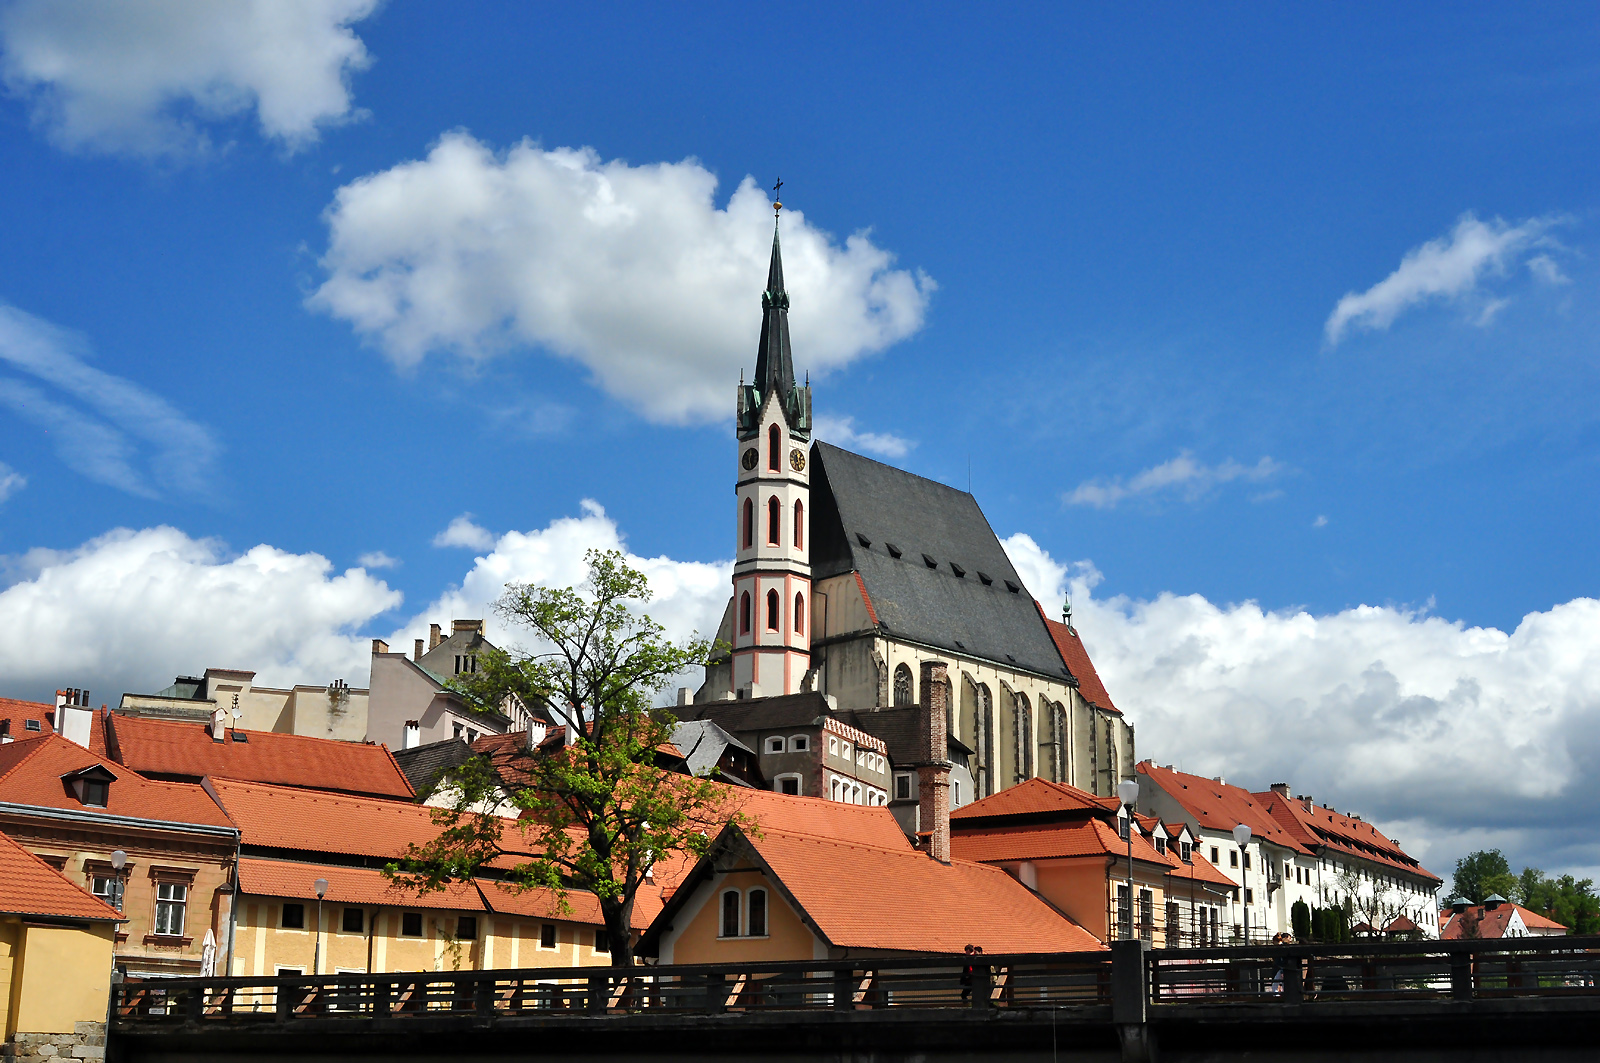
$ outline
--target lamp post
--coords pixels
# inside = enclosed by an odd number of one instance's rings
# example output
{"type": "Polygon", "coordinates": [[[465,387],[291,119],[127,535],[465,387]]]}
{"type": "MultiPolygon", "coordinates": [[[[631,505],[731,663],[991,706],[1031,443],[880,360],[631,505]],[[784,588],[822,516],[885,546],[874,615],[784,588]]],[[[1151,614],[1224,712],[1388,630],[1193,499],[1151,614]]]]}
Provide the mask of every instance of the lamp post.
{"type": "Polygon", "coordinates": [[[114,873],[112,881],[112,905],[120,913],[123,908],[123,897],[124,891],[122,874],[127,862],[127,852],[117,849],[111,855],[111,863],[114,873]]]}
{"type": "Polygon", "coordinates": [[[1244,885],[1241,897],[1243,913],[1244,945],[1249,945],[1249,913],[1248,909],[1249,893],[1248,881],[1249,861],[1247,846],[1251,837],[1251,828],[1246,824],[1240,823],[1232,830],[1233,837],[1241,852],[1241,857],[1243,864],[1242,872],[1244,885]]]}
{"type": "Polygon", "coordinates": [[[1128,939],[1133,938],[1133,911],[1134,901],[1132,839],[1133,830],[1132,821],[1133,811],[1139,792],[1139,783],[1132,778],[1121,782],[1118,787],[1118,798],[1122,805],[1127,818],[1126,829],[1128,864],[1127,876],[1128,898],[1128,939]]]}
{"type": "Polygon", "coordinates": [[[314,883],[314,887],[318,900],[316,924],[314,930],[315,938],[313,972],[313,976],[320,974],[320,945],[322,930],[322,921],[321,916],[323,899],[330,885],[326,879],[319,878],[314,883]]]}

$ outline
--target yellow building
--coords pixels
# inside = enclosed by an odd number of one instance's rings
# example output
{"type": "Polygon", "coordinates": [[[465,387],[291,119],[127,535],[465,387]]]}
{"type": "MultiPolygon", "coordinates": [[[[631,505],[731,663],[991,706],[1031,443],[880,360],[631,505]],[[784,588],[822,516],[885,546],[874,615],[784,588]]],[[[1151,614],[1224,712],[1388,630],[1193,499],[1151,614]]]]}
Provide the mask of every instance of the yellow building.
{"type": "Polygon", "coordinates": [[[8,1060],[72,1055],[72,1049],[57,1042],[65,1035],[86,1048],[104,1044],[104,1022],[107,1011],[115,928],[123,917],[112,907],[67,880],[52,867],[0,833],[0,1024],[8,1060]]]}

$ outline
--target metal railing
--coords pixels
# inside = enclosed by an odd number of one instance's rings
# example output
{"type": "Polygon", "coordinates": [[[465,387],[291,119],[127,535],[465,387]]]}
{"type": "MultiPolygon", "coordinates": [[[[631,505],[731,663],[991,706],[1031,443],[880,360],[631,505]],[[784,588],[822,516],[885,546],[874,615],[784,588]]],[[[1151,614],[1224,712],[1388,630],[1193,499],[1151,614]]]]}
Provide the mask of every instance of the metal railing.
{"type": "Polygon", "coordinates": [[[1186,1006],[1276,1005],[1395,1000],[1472,1000],[1511,997],[1600,996],[1600,938],[1524,938],[1509,940],[1150,950],[1137,942],[1120,942],[1109,952],[968,957],[892,958],[722,965],[508,970],[305,977],[132,979],[113,985],[112,1027],[129,1032],[182,1025],[271,1024],[303,1019],[336,1024],[344,1018],[467,1017],[645,1015],[928,1009],[1086,1009],[1110,1006],[1111,1014],[1178,1014],[1186,1006]]]}

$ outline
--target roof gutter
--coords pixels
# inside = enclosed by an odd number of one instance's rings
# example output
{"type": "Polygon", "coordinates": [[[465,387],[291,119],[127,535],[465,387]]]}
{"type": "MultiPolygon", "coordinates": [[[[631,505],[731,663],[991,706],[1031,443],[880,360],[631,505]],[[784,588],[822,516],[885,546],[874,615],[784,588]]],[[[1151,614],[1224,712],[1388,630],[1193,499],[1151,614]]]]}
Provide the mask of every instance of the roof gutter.
{"type": "Polygon", "coordinates": [[[97,814],[39,806],[0,802],[0,815],[11,813],[49,820],[110,826],[132,827],[209,835],[236,841],[241,836],[238,828],[140,818],[103,813],[97,814]]]}

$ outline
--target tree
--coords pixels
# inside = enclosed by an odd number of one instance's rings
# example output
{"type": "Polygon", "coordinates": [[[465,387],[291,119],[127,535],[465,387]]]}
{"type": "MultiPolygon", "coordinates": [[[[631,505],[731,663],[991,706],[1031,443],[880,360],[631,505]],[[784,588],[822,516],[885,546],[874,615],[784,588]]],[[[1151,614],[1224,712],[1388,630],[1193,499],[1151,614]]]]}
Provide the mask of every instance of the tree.
{"type": "Polygon", "coordinates": [[[1296,900],[1291,907],[1291,921],[1292,931],[1296,940],[1300,942],[1308,941],[1312,933],[1312,911],[1304,900],[1296,900]]]}
{"type": "Polygon", "coordinates": [[[1600,932],[1600,898],[1596,897],[1592,880],[1566,875],[1550,878],[1537,868],[1529,867],[1523,870],[1510,896],[1522,906],[1567,926],[1576,934],[1589,934],[1600,932]]]}
{"type": "Polygon", "coordinates": [[[514,887],[552,889],[565,911],[567,889],[588,890],[598,898],[613,965],[631,965],[631,920],[636,894],[652,864],[671,853],[703,854],[727,822],[747,820],[730,806],[729,788],[704,778],[684,776],[659,763],[675,721],[670,713],[653,707],[654,697],[676,674],[707,661],[715,647],[696,636],[675,645],[664,638],[663,628],[640,610],[651,598],[646,576],[628,567],[620,551],[589,551],[587,579],[582,588],[545,588],[511,582],[495,606],[497,616],[534,634],[534,649],[484,652],[477,671],[451,684],[473,708],[489,712],[512,693],[563,730],[564,747],[537,755],[531,750],[517,762],[519,780],[510,785],[481,757],[456,772],[452,804],[433,815],[442,832],[386,871],[399,884],[426,891],[469,878],[490,859],[510,854],[521,860],[508,874],[514,887]],[[491,813],[497,798],[521,811],[515,820],[491,813]],[[509,826],[526,843],[517,847],[504,834],[509,826]]]}
{"type": "Polygon", "coordinates": [[[1464,897],[1475,904],[1480,904],[1489,896],[1496,894],[1509,898],[1517,892],[1519,883],[1503,853],[1497,849],[1473,852],[1458,860],[1452,876],[1452,898],[1456,896],[1464,897]]]}

